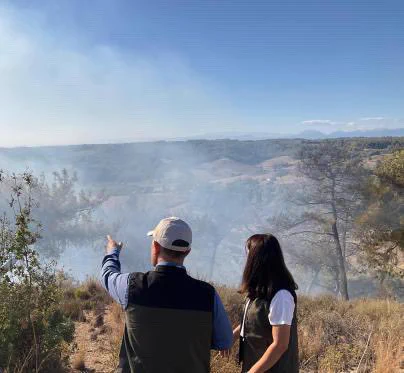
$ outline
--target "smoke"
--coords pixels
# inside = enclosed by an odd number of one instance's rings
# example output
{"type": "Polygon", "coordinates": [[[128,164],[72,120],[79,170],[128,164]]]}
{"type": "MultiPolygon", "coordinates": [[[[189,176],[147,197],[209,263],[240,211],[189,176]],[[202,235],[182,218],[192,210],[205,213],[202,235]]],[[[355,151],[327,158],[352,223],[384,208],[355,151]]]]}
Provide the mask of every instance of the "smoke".
{"type": "MultiPolygon", "coordinates": [[[[161,142],[28,148],[0,149],[0,168],[11,171],[24,171],[29,164],[35,176],[45,172],[51,184],[50,172],[64,168],[77,172],[78,182],[75,187],[78,196],[81,189],[96,193],[103,191],[106,197],[93,211],[93,221],[103,221],[96,230],[87,229],[86,220],[74,230],[70,224],[53,231],[52,221],[58,219],[58,214],[63,215],[63,208],[50,208],[43,230],[46,236],[80,235],[87,231],[92,232],[90,238],[67,245],[58,261],[60,266],[80,280],[90,276],[98,276],[103,255],[106,235],[111,233],[115,239],[124,243],[121,259],[123,272],[151,270],[150,257],[150,238],[145,235],[163,218],[169,216],[178,216],[186,220],[192,227],[194,236],[192,250],[186,261],[187,268],[191,274],[203,279],[234,286],[239,284],[245,259],[244,244],[248,237],[256,233],[272,233],[280,239],[287,263],[302,291],[321,292],[333,292],[335,282],[331,274],[324,270],[318,277],[317,269],[329,264],[323,261],[332,243],[317,238],[288,235],[278,224],[284,218],[297,217],[296,205],[290,202],[304,184],[298,175],[295,154],[303,141],[286,139],[256,141],[212,140],[173,142],[161,142]]],[[[361,277],[355,274],[350,283],[351,295],[376,292],[377,288],[369,275],[361,277]]]]}
{"type": "Polygon", "coordinates": [[[0,120],[1,131],[0,146],[123,142],[177,137],[212,132],[219,122],[222,130],[237,129],[237,123],[241,123],[240,116],[226,98],[226,93],[215,83],[192,69],[186,59],[170,51],[159,51],[154,54],[127,50],[104,44],[85,44],[80,37],[73,40],[71,35],[55,35],[47,26],[45,14],[2,4],[0,8],[0,120]]]}
{"type": "MultiPolygon", "coordinates": [[[[266,220],[281,209],[280,191],[286,176],[293,172],[294,160],[284,154],[292,152],[286,147],[276,149],[276,143],[271,147],[267,141],[245,142],[224,140],[217,141],[160,142],[113,145],[96,145],[44,148],[0,149],[0,168],[13,167],[19,170],[29,164],[35,174],[66,168],[77,171],[80,189],[98,191],[103,189],[108,197],[105,202],[94,211],[94,219],[102,220],[112,229],[116,239],[124,242],[125,247],[122,253],[122,262],[124,271],[149,270],[150,238],[145,234],[166,216],[178,216],[189,222],[194,232],[193,250],[187,259],[187,266],[192,274],[205,279],[234,285],[239,283],[243,264],[245,259],[244,244],[247,238],[258,231],[267,231],[271,228],[266,220]],[[255,146],[255,157],[251,158],[251,144],[255,146]],[[270,161],[265,161],[274,155],[282,156],[270,161]]],[[[101,243],[104,235],[112,232],[100,232],[94,239],[98,246],[69,247],[60,258],[60,265],[80,279],[93,275],[97,275],[104,249],[101,243]]]]}

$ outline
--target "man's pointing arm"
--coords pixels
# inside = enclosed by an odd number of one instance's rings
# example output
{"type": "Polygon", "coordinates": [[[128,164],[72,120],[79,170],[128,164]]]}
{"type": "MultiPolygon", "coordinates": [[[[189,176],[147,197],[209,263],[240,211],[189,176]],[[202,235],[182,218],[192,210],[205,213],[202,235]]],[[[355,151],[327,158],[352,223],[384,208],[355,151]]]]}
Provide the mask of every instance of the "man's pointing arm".
{"type": "Polygon", "coordinates": [[[119,258],[120,252],[123,246],[121,242],[119,244],[108,235],[107,237],[108,241],[105,255],[102,262],[101,277],[101,282],[103,286],[114,300],[123,307],[126,308],[128,303],[128,283],[129,273],[121,274],[121,266],[119,258]]]}

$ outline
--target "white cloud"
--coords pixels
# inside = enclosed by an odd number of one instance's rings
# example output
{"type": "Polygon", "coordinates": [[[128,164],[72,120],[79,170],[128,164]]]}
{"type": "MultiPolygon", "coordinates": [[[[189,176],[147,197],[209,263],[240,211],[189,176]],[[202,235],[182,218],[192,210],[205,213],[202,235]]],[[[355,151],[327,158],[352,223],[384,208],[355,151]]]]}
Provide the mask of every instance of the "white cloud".
{"type": "Polygon", "coordinates": [[[97,46],[84,50],[65,46],[62,39],[54,40],[42,31],[41,19],[33,14],[26,15],[0,7],[0,146],[60,144],[113,141],[119,139],[133,140],[137,139],[171,137],[215,130],[219,121],[221,129],[236,128],[239,118],[216,84],[197,74],[178,56],[167,53],[152,57],[115,49],[108,46],[97,46]]]}
{"type": "Polygon", "coordinates": [[[363,117],[351,122],[346,123],[345,128],[348,128],[352,130],[363,130],[384,129],[393,129],[400,128],[404,127],[404,120],[400,118],[376,117],[363,117]]]}
{"type": "Polygon", "coordinates": [[[365,121],[379,121],[387,119],[384,117],[363,117],[365,118],[361,118],[358,120],[365,121]]]}
{"type": "Polygon", "coordinates": [[[339,128],[339,130],[346,131],[355,131],[359,130],[360,131],[368,129],[370,129],[371,128],[366,128],[362,123],[354,122],[356,121],[352,121],[344,124],[339,128]]]}
{"type": "Polygon", "coordinates": [[[307,120],[300,122],[304,125],[313,125],[317,126],[320,125],[330,125],[332,126],[337,124],[338,123],[327,119],[314,119],[312,120],[307,120]]]}
{"type": "Polygon", "coordinates": [[[302,121],[301,124],[313,126],[315,128],[322,131],[329,132],[338,130],[347,131],[362,130],[385,129],[391,129],[400,128],[404,127],[404,120],[399,118],[375,117],[362,117],[362,118],[346,121],[334,121],[329,119],[323,120],[319,119],[302,121]]]}

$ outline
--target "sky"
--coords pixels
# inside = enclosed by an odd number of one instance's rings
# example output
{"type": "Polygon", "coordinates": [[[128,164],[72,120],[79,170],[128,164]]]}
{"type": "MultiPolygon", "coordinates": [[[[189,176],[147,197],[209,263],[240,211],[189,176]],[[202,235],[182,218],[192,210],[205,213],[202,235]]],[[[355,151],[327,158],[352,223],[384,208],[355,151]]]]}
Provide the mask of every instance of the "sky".
{"type": "Polygon", "coordinates": [[[309,130],[319,130],[325,132],[404,127],[404,0],[231,0],[85,0],[2,0],[0,4],[0,146],[25,146],[117,142],[177,138],[216,133],[268,133],[293,134],[309,130]]]}

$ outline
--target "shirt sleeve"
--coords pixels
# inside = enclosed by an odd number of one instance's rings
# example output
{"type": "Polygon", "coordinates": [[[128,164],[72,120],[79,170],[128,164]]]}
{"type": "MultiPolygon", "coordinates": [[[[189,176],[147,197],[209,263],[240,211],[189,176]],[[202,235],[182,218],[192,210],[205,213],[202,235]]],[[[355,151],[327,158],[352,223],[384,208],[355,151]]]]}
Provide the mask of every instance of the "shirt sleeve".
{"type": "Polygon", "coordinates": [[[211,348],[217,350],[226,350],[231,348],[233,340],[233,334],[231,324],[220,297],[215,290],[214,306],[213,313],[213,328],[212,343],[211,348]]]}
{"type": "Polygon", "coordinates": [[[126,309],[128,302],[128,283],[129,273],[121,274],[121,267],[119,259],[120,249],[114,248],[112,252],[105,256],[102,262],[101,277],[101,282],[103,286],[108,292],[112,298],[124,308],[126,309]]]}
{"type": "Polygon", "coordinates": [[[271,325],[291,325],[293,318],[295,306],[294,298],[290,292],[286,290],[281,290],[276,293],[271,302],[270,307],[270,311],[268,317],[271,325]]]}

